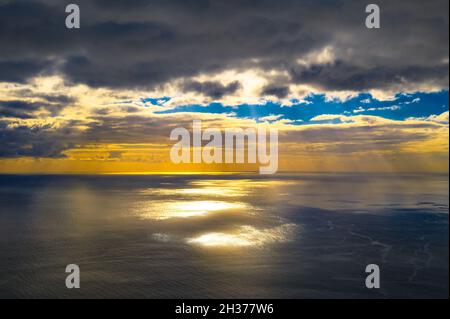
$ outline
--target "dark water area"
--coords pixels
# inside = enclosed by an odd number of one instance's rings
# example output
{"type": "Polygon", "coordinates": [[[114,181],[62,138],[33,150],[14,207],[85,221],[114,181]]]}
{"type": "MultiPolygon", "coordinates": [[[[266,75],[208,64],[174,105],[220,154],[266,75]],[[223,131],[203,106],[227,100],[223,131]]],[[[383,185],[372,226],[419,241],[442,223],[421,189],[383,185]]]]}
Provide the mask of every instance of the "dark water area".
{"type": "Polygon", "coordinates": [[[37,176],[0,175],[0,298],[448,298],[449,226],[448,222],[449,186],[448,175],[406,175],[294,174],[269,177],[245,175],[37,176]],[[68,264],[78,264],[81,270],[81,289],[67,290],[65,269],[68,264]],[[365,284],[367,264],[378,264],[381,270],[381,288],[369,290],[365,284]]]}

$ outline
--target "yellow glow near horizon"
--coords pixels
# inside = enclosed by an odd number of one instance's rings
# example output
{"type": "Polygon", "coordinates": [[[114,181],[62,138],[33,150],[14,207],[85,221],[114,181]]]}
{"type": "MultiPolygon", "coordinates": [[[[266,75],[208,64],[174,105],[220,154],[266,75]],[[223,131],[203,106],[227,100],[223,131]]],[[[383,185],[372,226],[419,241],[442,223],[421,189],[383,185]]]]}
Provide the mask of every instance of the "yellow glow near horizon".
{"type": "MultiPolygon", "coordinates": [[[[175,96],[177,90],[150,93],[133,90],[96,89],[81,85],[68,85],[60,76],[36,77],[25,84],[0,83],[0,95],[4,101],[41,102],[43,96],[66,95],[74,99],[55,116],[41,110],[28,119],[6,118],[1,119],[12,132],[21,127],[32,132],[36,131],[49,136],[48,145],[63,143],[71,146],[48,156],[57,157],[21,157],[15,155],[29,153],[12,149],[10,157],[0,157],[0,174],[112,174],[135,175],[170,174],[232,174],[242,172],[258,172],[260,164],[185,164],[177,165],[171,162],[169,153],[172,143],[169,138],[171,127],[189,127],[194,119],[202,119],[204,128],[250,128],[255,126],[279,129],[280,134],[279,147],[279,172],[409,172],[448,173],[449,147],[448,111],[425,118],[411,118],[397,121],[375,116],[349,116],[326,114],[318,115],[314,120],[339,119],[343,122],[339,124],[310,123],[306,125],[295,125],[285,120],[276,120],[278,115],[265,116],[269,121],[262,123],[250,118],[240,118],[232,113],[217,114],[188,112],[169,114],[159,114],[154,111],[168,110],[178,105],[190,105],[183,95],[162,106],[143,105],[139,98],[146,96],[175,96]],[[125,131],[130,134],[114,134],[116,127],[107,123],[110,118],[114,124],[118,118],[124,120],[117,128],[118,133],[125,131]],[[126,120],[131,116],[124,101],[132,101],[136,109],[132,119],[126,120]],[[69,135],[58,131],[65,128],[73,130],[69,135]],[[106,130],[97,132],[88,129],[97,126],[106,130]],[[22,95],[25,89],[35,94],[22,95]],[[138,123],[134,123],[135,116],[139,118],[138,123]]],[[[247,83],[242,97],[229,97],[235,99],[260,99],[259,95],[253,95],[265,85],[263,72],[241,72],[232,71],[217,74],[217,80],[224,84],[230,83],[238,77],[241,82],[247,83]]],[[[24,140],[23,148],[33,147],[33,143],[39,144],[39,140],[30,139],[28,146],[24,140]]],[[[332,52],[325,50],[320,58],[326,60],[332,52]]],[[[202,75],[197,80],[208,80],[210,75],[202,75]]]]}

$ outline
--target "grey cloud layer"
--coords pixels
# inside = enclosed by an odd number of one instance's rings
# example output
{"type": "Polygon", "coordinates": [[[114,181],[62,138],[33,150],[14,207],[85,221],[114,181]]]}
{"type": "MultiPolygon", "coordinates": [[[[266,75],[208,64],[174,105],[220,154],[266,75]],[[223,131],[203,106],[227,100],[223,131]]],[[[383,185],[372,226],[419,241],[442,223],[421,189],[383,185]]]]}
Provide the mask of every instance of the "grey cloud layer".
{"type": "Polygon", "coordinates": [[[205,82],[189,81],[184,86],[184,90],[190,92],[196,92],[215,99],[219,99],[228,94],[234,93],[242,86],[237,80],[227,85],[224,85],[220,83],[209,81],[205,82]]]}
{"type": "Polygon", "coordinates": [[[0,100],[0,118],[8,118],[29,119],[38,117],[36,112],[45,112],[45,115],[53,117],[59,115],[62,110],[70,104],[76,102],[75,98],[64,95],[53,95],[37,94],[29,89],[25,89],[18,92],[20,96],[13,100],[0,100]],[[24,99],[30,97],[41,100],[38,102],[31,102],[24,99]]]}
{"type": "MultiPolygon", "coordinates": [[[[40,0],[18,1],[0,0],[0,81],[22,82],[40,73],[63,73],[69,81],[87,84],[94,87],[152,87],[174,79],[187,79],[198,74],[232,69],[260,68],[287,72],[286,83],[274,83],[265,93],[283,97],[290,83],[310,84],[324,89],[349,90],[383,89],[394,85],[408,83],[430,83],[444,88],[448,86],[448,0],[377,1],[382,9],[382,29],[369,31],[364,25],[366,1],[330,0],[135,0],[124,1],[112,0],[77,1],[81,8],[82,26],[80,30],[67,30],[64,23],[66,2],[54,0],[40,0]],[[301,67],[295,62],[327,46],[332,47],[335,59],[326,63],[312,62],[301,67]]],[[[184,87],[188,91],[198,91],[215,98],[234,92],[238,87],[221,87],[208,84],[192,83],[184,87]]]]}
{"type": "Polygon", "coordinates": [[[55,129],[49,125],[31,127],[24,125],[16,125],[11,128],[11,123],[0,120],[0,134],[2,141],[0,145],[0,158],[29,157],[36,157],[57,158],[64,157],[62,152],[75,146],[75,142],[78,135],[76,131],[69,128],[55,129]]]}
{"type": "MultiPolygon", "coordinates": [[[[3,141],[0,145],[0,158],[8,158],[25,156],[54,158],[65,157],[63,152],[80,146],[103,143],[126,144],[132,143],[155,144],[169,148],[174,142],[169,140],[170,133],[174,128],[181,127],[190,128],[195,115],[186,114],[181,117],[152,118],[135,115],[116,117],[92,117],[93,122],[88,124],[84,123],[87,129],[82,131],[76,128],[81,122],[72,121],[61,127],[55,127],[51,125],[27,126],[0,120],[0,135],[3,141]]],[[[424,142],[437,138],[447,129],[448,133],[448,125],[429,122],[388,122],[375,125],[339,126],[320,125],[306,126],[302,129],[285,131],[280,131],[280,151],[295,154],[313,155],[317,154],[325,156],[332,154],[349,154],[370,151],[398,151],[402,145],[424,142]]],[[[222,123],[220,119],[204,119],[202,124],[206,127],[216,127],[222,123]]]]}

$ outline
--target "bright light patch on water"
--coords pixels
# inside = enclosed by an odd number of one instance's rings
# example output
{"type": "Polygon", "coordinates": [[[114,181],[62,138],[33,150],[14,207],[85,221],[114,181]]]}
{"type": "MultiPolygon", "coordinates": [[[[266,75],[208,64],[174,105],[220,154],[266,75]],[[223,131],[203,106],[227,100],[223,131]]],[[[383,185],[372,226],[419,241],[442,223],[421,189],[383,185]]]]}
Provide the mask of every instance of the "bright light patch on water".
{"type": "Polygon", "coordinates": [[[237,209],[247,209],[248,207],[246,204],[237,202],[213,201],[206,200],[204,201],[177,201],[165,202],[161,201],[153,202],[148,202],[146,206],[139,208],[139,214],[142,218],[147,219],[165,220],[173,218],[183,218],[207,216],[211,213],[222,211],[237,209]]]}
{"type": "Polygon", "coordinates": [[[234,188],[216,187],[217,188],[210,187],[204,188],[193,188],[171,189],[161,189],[147,190],[141,193],[148,195],[153,195],[174,196],[174,195],[181,196],[201,196],[224,197],[234,197],[238,196],[243,195],[242,190],[238,188],[234,188]]]}
{"type": "Polygon", "coordinates": [[[146,195],[178,196],[199,196],[222,197],[239,197],[248,196],[257,189],[270,187],[287,186],[292,183],[288,181],[262,181],[240,180],[206,180],[204,181],[196,181],[190,182],[188,188],[166,188],[148,189],[141,191],[141,194],[146,195]]]}
{"type": "Polygon", "coordinates": [[[238,247],[261,246],[269,244],[286,242],[291,240],[296,227],[294,224],[287,224],[269,229],[260,229],[250,226],[242,226],[235,232],[226,233],[224,232],[216,232],[208,233],[192,238],[187,239],[187,243],[207,247],[231,247],[229,248],[238,247]]]}

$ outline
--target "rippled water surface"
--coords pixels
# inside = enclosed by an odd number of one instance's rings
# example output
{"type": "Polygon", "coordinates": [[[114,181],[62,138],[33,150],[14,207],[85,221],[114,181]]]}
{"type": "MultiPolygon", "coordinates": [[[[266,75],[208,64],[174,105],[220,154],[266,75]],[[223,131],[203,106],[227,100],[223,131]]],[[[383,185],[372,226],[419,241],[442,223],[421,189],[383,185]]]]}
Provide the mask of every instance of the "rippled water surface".
{"type": "Polygon", "coordinates": [[[448,175],[380,175],[308,174],[267,177],[246,175],[144,176],[0,176],[0,298],[102,298],[210,298],[321,298],[448,297],[448,175]],[[381,290],[368,290],[365,286],[365,266],[377,263],[381,269],[381,290]],[[81,269],[81,290],[65,289],[65,266],[77,263],[81,269]]]}

